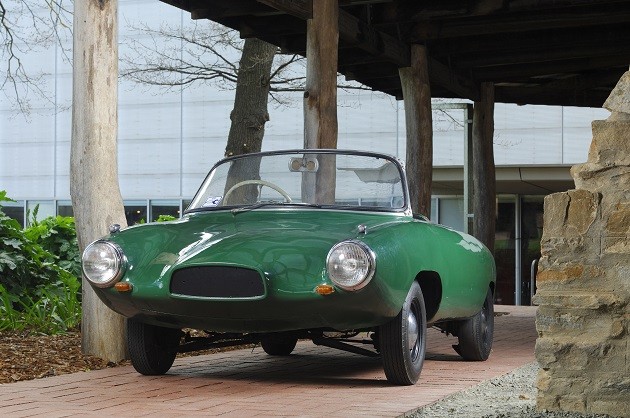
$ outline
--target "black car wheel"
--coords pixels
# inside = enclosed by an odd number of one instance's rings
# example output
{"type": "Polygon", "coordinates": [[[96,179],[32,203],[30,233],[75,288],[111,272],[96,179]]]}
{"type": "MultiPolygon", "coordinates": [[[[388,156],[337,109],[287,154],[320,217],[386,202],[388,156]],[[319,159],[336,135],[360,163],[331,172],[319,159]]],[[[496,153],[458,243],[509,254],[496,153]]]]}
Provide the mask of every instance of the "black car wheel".
{"type": "Polygon", "coordinates": [[[424,360],[426,348],[426,333],[427,329],[425,305],[421,289],[418,283],[414,281],[405,300],[402,310],[396,317],[389,322],[379,327],[379,343],[385,374],[389,382],[400,385],[411,385],[416,383],[420,375],[424,360]]]}
{"type": "Polygon", "coordinates": [[[291,334],[273,334],[265,336],[261,340],[261,345],[263,349],[267,354],[277,356],[287,356],[291,354],[297,344],[298,338],[291,334]]]}
{"type": "Polygon", "coordinates": [[[489,288],[485,300],[481,310],[473,317],[461,322],[458,332],[458,346],[455,346],[456,351],[466,360],[471,361],[484,361],[488,359],[491,351],[493,341],[494,319],[493,294],[489,288]]]}
{"type": "Polygon", "coordinates": [[[172,365],[176,356],[181,336],[181,330],[150,325],[139,321],[130,319],[127,323],[127,339],[128,347],[132,364],[136,371],[144,375],[161,375],[166,373],[172,365]]]}

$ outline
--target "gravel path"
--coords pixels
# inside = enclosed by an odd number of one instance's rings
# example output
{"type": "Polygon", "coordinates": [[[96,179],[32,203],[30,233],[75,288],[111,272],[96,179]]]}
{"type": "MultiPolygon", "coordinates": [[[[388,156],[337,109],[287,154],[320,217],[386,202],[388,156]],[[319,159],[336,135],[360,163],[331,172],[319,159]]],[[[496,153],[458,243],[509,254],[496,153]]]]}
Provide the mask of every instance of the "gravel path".
{"type": "Polygon", "coordinates": [[[605,418],[609,415],[556,412],[537,412],[535,408],[536,404],[536,378],[539,368],[535,361],[503,376],[498,377],[482,383],[465,391],[459,392],[432,404],[405,415],[405,417],[422,418],[605,418]]]}

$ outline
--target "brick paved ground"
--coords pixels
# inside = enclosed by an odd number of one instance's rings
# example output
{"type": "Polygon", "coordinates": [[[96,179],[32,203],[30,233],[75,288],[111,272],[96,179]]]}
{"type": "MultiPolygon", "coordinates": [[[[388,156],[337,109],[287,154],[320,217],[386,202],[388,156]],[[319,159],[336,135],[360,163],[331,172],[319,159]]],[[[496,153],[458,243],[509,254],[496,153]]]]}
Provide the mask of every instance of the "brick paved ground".
{"type": "Polygon", "coordinates": [[[496,318],[494,348],[489,360],[485,362],[463,362],[450,346],[457,341],[434,330],[429,330],[427,356],[420,380],[415,386],[397,387],[387,383],[379,360],[300,342],[293,355],[283,358],[267,356],[261,348],[178,359],[167,376],[147,377],[139,375],[130,366],[0,385],[0,416],[18,417],[33,416],[57,417],[74,416],[145,416],[176,417],[200,415],[229,417],[270,416],[396,416],[534,361],[535,327],[534,323],[535,307],[496,306],[496,311],[510,313],[496,318]]]}

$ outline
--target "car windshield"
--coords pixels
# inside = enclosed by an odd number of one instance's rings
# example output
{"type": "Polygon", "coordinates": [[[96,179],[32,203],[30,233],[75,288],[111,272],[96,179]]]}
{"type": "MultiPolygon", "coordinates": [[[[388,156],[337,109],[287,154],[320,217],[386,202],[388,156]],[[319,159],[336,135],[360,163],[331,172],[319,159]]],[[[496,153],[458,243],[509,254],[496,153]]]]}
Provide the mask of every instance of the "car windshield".
{"type": "Polygon", "coordinates": [[[224,160],[216,165],[207,177],[189,207],[188,211],[204,210],[274,205],[307,205],[317,207],[387,211],[400,211],[406,207],[404,182],[402,180],[402,168],[396,160],[385,155],[336,151],[298,151],[251,154],[224,160]]]}

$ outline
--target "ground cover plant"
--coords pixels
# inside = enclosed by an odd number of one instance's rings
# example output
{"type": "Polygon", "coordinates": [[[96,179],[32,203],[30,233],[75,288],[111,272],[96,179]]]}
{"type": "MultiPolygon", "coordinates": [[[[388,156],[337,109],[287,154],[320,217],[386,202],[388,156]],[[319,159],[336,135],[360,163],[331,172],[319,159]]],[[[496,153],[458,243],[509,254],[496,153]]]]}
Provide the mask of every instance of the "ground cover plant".
{"type": "Polygon", "coordinates": [[[77,327],[81,318],[80,291],[80,269],[79,254],[73,219],[59,216],[37,221],[37,211],[33,211],[29,227],[24,228],[15,220],[7,216],[2,210],[3,202],[12,201],[6,195],[6,191],[0,191],[0,330],[28,330],[48,334],[60,333],[77,327]]]}

